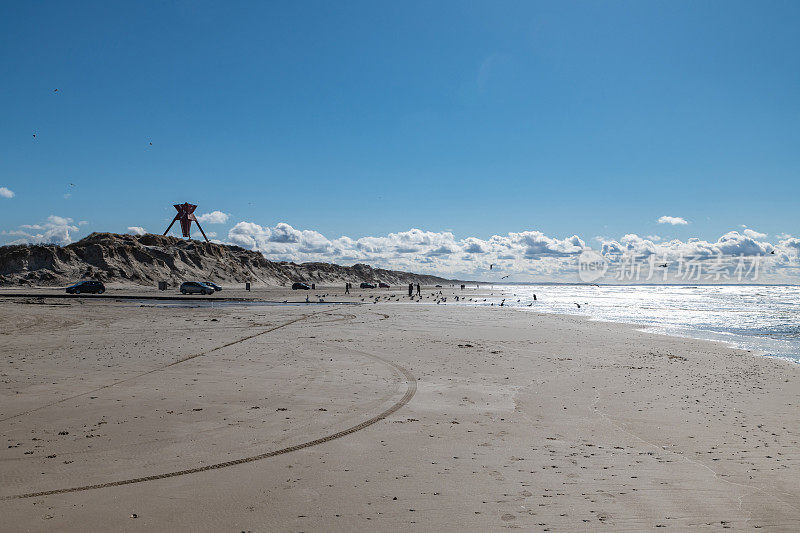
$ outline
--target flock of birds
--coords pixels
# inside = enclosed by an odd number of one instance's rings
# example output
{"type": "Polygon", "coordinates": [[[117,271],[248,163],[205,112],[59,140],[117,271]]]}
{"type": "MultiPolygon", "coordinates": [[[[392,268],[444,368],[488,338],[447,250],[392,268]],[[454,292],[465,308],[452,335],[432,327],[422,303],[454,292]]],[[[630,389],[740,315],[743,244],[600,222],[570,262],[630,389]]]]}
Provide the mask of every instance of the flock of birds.
{"type": "MultiPolygon", "coordinates": [[[[386,295],[365,295],[359,294],[355,296],[362,302],[376,304],[380,302],[399,302],[407,300],[413,302],[419,303],[426,299],[430,299],[437,304],[446,304],[448,298],[441,291],[428,293],[424,297],[420,294],[404,295],[406,294],[398,295],[393,293],[386,295]]],[[[457,302],[471,302],[478,303],[487,302],[488,298],[477,298],[454,295],[453,299],[457,302]]],[[[330,294],[315,294],[316,303],[326,303],[326,299],[330,294]]],[[[534,293],[533,300],[526,305],[531,308],[538,299],[534,293]]],[[[499,304],[499,307],[504,307],[508,298],[503,298],[499,304]]],[[[312,303],[311,298],[307,295],[305,301],[307,303],[312,303]]],[[[573,302],[580,310],[581,304],[577,302],[573,302]]],[[[494,306],[495,302],[489,302],[489,306],[494,306]]],[[[517,299],[515,303],[521,303],[521,299],[517,299]]],[[[282,303],[288,303],[287,299],[282,303]]],[[[582,305],[588,305],[587,301],[582,305]]],[[[492,292],[490,296],[495,295],[492,292]]]]}

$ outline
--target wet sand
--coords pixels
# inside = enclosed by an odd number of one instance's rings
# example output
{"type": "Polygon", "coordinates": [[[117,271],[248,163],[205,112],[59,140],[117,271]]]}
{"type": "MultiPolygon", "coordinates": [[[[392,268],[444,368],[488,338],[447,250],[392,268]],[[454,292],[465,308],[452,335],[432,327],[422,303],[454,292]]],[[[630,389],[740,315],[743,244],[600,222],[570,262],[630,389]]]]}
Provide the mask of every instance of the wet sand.
{"type": "MultiPolygon", "coordinates": [[[[169,307],[131,301],[29,298],[0,300],[0,437],[0,531],[164,530],[251,531],[471,530],[632,531],[661,527],[683,530],[750,529],[789,531],[800,529],[800,366],[729,349],[722,345],[643,333],[625,325],[591,322],[582,318],[537,314],[518,309],[412,304],[391,290],[375,305],[357,289],[347,299],[364,305],[169,307]]],[[[274,288],[256,296],[276,301],[304,299],[306,294],[274,288]]],[[[344,299],[339,288],[308,291],[309,298],[344,299]]]]}

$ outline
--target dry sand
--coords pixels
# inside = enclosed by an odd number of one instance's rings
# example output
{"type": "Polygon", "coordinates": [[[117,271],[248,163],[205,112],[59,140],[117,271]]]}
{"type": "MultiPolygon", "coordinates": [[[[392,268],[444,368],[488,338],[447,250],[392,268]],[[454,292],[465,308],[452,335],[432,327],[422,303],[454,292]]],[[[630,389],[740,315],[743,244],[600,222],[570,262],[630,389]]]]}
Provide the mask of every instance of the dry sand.
{"type": "MultiPolygon", "coordinates": [[[[681,530],[752,529],[793,532],[800,529],[800,366],[708,343],[647,334],[628,326],[510,309],[400,303],[192,308],[116,300],[0,299],[0,531],[172,530],[177,531],[395,531],[588,530],[635,531],[659,527],[681,530]]],[[[261,297],[296,300],[306,295],[273,289],[261,297]]],[[[309,293],[329,300],[342,300],[341,289],[309,293]]],[[[358,288],[349,299],[360,301],[358,288]]]]}

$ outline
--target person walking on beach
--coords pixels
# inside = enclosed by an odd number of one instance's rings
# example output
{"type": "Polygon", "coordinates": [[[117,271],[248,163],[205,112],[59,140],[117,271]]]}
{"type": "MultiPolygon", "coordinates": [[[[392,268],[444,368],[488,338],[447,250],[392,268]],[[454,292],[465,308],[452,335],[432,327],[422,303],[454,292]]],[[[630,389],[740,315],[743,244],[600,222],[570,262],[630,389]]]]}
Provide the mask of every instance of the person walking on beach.
{"type": "Polygon", "coordinates": [[[413,290],[414,286],[413,283],[409,283],[408,288],[408,293],[409,297],[412,297],[413,295],[413,290]]]}
{"type": "Polygon", "coordinates": [[[421,297],[421,287],[419,283],[416,284],[417,295],[421,297]]]}
{"type": "Polygon", "coordinates": [[[346,283],[345,292],[345,294],[350,294],[349,287],[350,289],[350,282],[346,283]]]}

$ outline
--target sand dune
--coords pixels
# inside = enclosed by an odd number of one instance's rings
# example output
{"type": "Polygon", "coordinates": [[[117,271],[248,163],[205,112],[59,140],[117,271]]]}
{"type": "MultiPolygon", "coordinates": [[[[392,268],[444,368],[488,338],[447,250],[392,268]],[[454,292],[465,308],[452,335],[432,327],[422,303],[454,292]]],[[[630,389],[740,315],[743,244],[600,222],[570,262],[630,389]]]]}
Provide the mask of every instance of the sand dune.
{"type": "Polygon", "coordinates": [[[434,284],[448,281],[440,277],[374,268],[363,263],[347,267],[328,263],[307,263],[275,262],[265,259],[262,254],[234,246],[148,234],[140,236],[105,233],[94,233],[79,241],[63,247],[52,245],[17,245],[0,247],[0,287],[12,285],[61,286],[83,279],[95,279],[116,284],[135,285],[155,285],[159,281],[167,281],[173,284],[192,279],[213,280],[219,283],[243,283],[247,281],[263,285],[285,285],[297,281],[305,281],[309,283],[382,282],[394,285],[408,283],[434,284]]]}

